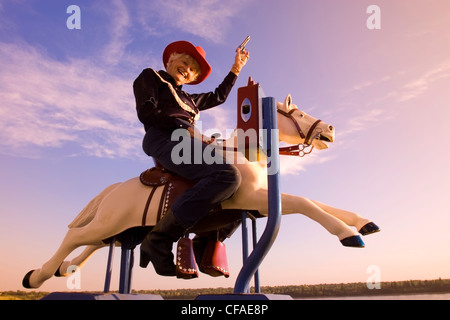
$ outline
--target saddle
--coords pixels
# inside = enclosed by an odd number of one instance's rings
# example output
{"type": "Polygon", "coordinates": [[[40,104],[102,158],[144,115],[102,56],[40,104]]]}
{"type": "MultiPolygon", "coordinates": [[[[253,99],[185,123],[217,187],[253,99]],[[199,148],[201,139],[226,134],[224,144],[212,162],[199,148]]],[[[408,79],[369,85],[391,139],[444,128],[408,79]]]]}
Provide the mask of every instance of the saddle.
{"type": "Polygon", "coordinates": [[[155,161],[156,165],[157,166],[146,170],[140,174],[140,179],[141,183],[152,188],[149,195],[144,211],[142,219],[142,226],[146,225],[148,209],[158,187],[163,187],[157,213],[156,222],[160,220],[167,210],[184,191],[193,186],[195,182],[184,178],[176,174],[169,171],[163,167],[157,162],[155,161]]]}
{"type": "Polygon", "coordinates": [[[171,180],[173,179],[173,174],[168,171],[164,168],[159,166],[148,169],[140,174],[140,180],[142,184],[149,186],[160,186],[165,184],[171,180]]]}
{"type": "MultiPolygon", "coordinates": [[[[219,240],[209,243],[205,251],[199,268],[195,259],[193,243],[187,236],[179,240],[177,247],[177,260],[176,265],[177,269],[176,273],[178,278],[189,279],[198,277],[198,270],[214,277],[221,276],[229,277],[228,265],[226,256],[225,245],[219,240]]],[[[144,211],[142,221],[142,226],[146,226],[147,215],[150,204],[157,188],[162,187],[162,191],[156,221],[159,221],[168,209],[184,191],[193,186],[196,182],[184,178],[166,169],[155,160],[156,166],[146,170],[140,174],[140,182],[144,185],[152,187],[144,211]]]]}

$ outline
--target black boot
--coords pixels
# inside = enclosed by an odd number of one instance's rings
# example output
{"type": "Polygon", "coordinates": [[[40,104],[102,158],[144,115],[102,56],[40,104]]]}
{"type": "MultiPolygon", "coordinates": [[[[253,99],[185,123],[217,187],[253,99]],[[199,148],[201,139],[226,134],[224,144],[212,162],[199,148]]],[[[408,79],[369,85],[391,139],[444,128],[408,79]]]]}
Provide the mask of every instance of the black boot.
{"type": "Polygon", "coordinates": [[[140,265],[142,268],[146,268],[150,260],[151,261],[157,274],[165,276],[176,276],[176,268],[174,262],[174,257],[172,251],[173,247],[173,243],[177,241],[186,231],[186,229],[180,225],[174,216],[170,208],[167,212],[151,231],[148,234],[142,242],[141,247],[140,265]]]}

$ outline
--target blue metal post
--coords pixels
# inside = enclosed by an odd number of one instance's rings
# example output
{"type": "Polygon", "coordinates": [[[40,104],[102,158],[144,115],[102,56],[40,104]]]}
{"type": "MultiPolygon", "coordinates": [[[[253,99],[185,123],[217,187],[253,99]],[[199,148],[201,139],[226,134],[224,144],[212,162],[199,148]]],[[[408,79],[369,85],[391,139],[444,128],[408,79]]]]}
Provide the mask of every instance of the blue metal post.
{"type": "Polygon", "coordinates": [[[268,220],[264,231],[260,239],[241,269],[236,281],[234,292],[239,294],[248,292],[249,283],[252,276],[256,271],[270,249],[278,233],[281,220],[281,198],[279,178],[279,157],[278,153],[279,147],[276,108],[276,100],[272,97],[262,98],[263,120],[263,125],[266,135],[265,147],[267,158],[270,163],[268,163],[268,220]]]}
{"type": "MultiPolygon", "coordinates": [[[[247,211],[242,211],[242,221],[241,225],[242,233],[242,243],[243,261],[243,265],[247,259],[249,254],[248,236],[248,231],[247,218],[250,218],[252,223],[252,245],[254,249],[257,244],[257,231],[256,218],[247,211]]],[[[259,273],[257,269],[254,274],[255,293],[260,293],[260,286],[259,273]]],[[[247,293],[249,293],[249,287],[248,289],[247,293]]]]}
{"type": "Polygon", "coordinates": [[[248,235],[247,216],[247,211],[243,210],[245,211],[242,211],[242,221],[241,225],[242,233],[242,246],[243,264],[245,264],[245,263],[248,258],[249,252],[248,239],[248,235]]]}
{"type": "Polygon", "coordinates": [[[132,264],[131,266],[132,260],[132,249],[128,248],[123,245],[122,244],[121,261],[120,271],[119,288],[119,293],[124,294],[129,294],[131,290],[130,283],[131,285],[131,272],[132,264]]]}
{"type": "Polygon", "coordinates": [[[248,241],[248,236],[247,217],[247,211],[242,211],[242,221],[241,225],[242,233],[242,248],[243,258],[243,262],[244,264],[247,259],[249,254],[248,241]]]}
{"type": "MultiPolygon", "coordinates": [[[[256,246],[258,241],[257,238],[257,229],[256,218],[252,217],[252,230],[253,248],[257,247],[256,246]]],[[[257,269],[254,274],[254,279],[255,293],[261,293],[260,282],[259,273],[259,269],[257,269]]]]}
{"type": "Polygon", "coordinates": [[[107,265],[105,279],[104,289],[104,293],[109,293],[110,289],[111,280],[112,270],[112,265],[114,256],[115,238],[116,237],[114,237],[111,242],[109,247],[109,251],[107,265]]]}

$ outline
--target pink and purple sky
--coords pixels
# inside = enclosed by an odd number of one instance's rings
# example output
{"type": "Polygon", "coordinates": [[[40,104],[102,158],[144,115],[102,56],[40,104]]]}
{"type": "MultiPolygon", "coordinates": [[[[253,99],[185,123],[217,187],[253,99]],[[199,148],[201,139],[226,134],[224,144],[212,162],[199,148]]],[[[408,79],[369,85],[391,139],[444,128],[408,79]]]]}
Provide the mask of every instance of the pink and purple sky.
{"type": "MultiPolygon", "coordinates": [[[[233,129],[236,124],[236,88],[246,85],[249,76],[260,83],[266,95],[282,101],[289,92],[295,104],[308,113],[332,124],[336,129],[336,140],[327,150],[314,152],[306,158],[282,158],[282,191],[307,197],[336,207],[353,211],[371,219],[381,227],[382,232],[364,238],[366,249],[346,248],[318,224],[301,215],[284,217],[277,240],[260,268],[261,285],[293,285],[368,281],[372,265],[380,271],[380,281],[450,278],[450,157],[448,137],[450,113],[450,2],[446,0],[342,0],[224,1],[70,0],[22,1],[0,0],[0,260],[0,290],[21,290],[22,276],[31,269],[39,268],[55,252],[71,221],[90,200],[108,185],[131,178],[153,165],[140,148],[144,130],[136,118],[132,85],[133,80],[145,67],[162,68],[162,50],[172,41],[187,40],[204,48],[214,71],[205,82],[195,87],[184,87],[189,92],[210,91],[218,85],[232,65],[235,47],[248,35],[252,37],[247,47],[252,55],[225,105],[202,114],[202,128],[233,129]],[[69,5],[78,5],[81,10],[81,29],[69,30],[66,25],[69,5]],[[369,30],[367,9],[371,4],[380,7],[381,29],[369,30]]],[[[185,281],[157,276],[152,269],[134,268],[133,289],[155,289],[233,287],[241,265],[241,239],[239,231],[226,242],[232,276],[227,279],[211,278],[203,274],[196,280],[185,281]]],[[[81,290],[102,290],[108,250],[104,249],[95,254],[81,271],[81,290]]],[[[39,289],[43,291],[68,291],[65,278],[52,278],[39,289]]],[[[117,249],[112,289],[116,289],[120,253],[117,249]]],[[[257,223],[261,234],[267,220],[263,219],[257,223]]]]}

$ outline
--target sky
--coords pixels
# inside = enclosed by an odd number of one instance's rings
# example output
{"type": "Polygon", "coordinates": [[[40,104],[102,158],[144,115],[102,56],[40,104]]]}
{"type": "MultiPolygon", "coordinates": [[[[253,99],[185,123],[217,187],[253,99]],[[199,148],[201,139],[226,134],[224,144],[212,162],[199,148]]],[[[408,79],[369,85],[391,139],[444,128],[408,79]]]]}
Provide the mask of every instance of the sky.
{"type": "MultiPolygon", "coordinates": [[[[0,262],[0,290],[22,290],[22,278],[29,270],[38,268],[54,254],[67,230],[67,226],[90,200],[109,185],[130,179],[153,165],[141,148],[144,131],[136,116],[132,83],[144,68],[162,69],[162,51],[171,41],[186,40],[203,47],[213,70],[211,76],[200,85],[183,87],[190,93],[212,91],[231,69],[236,47],[248,34],[252,37],[247,46],[250,57],[226,103],[219,107],[201,113],[202,129],[217,128],[223,132],[236,126],[236,89],[246,85],[250,76],[260,84],[265,94],[283,102],[288,93],[299,108],[336,127],[336,139],[327,150],[316,150],[305,158],[281,157],[281,190],[355,212],[375,222],[383,231],[363,238],[365,249],[347,248],[317,223],[300,214],[283,217],[276,241],[260,267],[261,286],[367,282],[375,273],[379,281],[450,278],[450,157],[448,135],[450,112],[450,2],[446,0],[285,0],[281,1],[259,0],[150,0],[70,0],[0,0],[0,262]],[[67,24],[73,12],[67,10],[71,4],[80,7],[80,29],[70,29],[67,24]],[[380,15],[373,21],[373,12],[366,9],[377,4],[380,15]],[[368,27],[368,20],[379,24],[375,29],[368,27]]],[[[137,290],[218,287],[233,287],[242,264],[240,229],[226,243],[231,278],[211,278],[204,274],[192,281],[157,276],[152,269],[134,268],[132,288],[137,290]]],[[[65,278],[51,278],[38,291],[102,290],[108,249],[102,249],[95,254],[80,272],[80,288],[70,289],[65,278]]],[[[120,249],[116,249],[112,289],[118,289],[120,249]]],[[[258,230],[261,235],[267,219],[259,219],[258,230]]]]}

